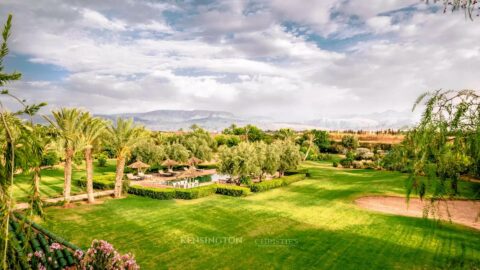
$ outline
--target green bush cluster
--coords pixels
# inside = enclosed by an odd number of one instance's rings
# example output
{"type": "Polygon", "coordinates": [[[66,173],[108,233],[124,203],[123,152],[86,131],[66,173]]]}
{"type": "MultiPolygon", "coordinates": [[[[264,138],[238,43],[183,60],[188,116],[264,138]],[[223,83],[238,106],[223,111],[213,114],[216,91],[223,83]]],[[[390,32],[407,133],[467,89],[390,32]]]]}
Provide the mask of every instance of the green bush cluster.
{"type": "Polygon", "coordinates": [[[60,159],[56,151],[47,151],[42,157],[41,165],[44,166],[53,166],[59,163],[60,159]]]}
{"type": "Polygon", "coordinates": [[[108,155],[104,153],[101,153],[97,155],[97,160],[99,168],[100,167],[106,167],[107,163],[108,155]]]}
{"type": "Polygon", "coordinates": [[[245,187],[236,186],[230,185],[218,185],[216,189],[216,193],[219,194],[229,196],[237,197],[241,197],[249,195],[251,192],[249,188],[245,187]]]}
{"type": "Polygon", "coordinates": [[[294,175],[286,176],[278,179],[270,180],[250,185],[250,188],[252,192],[260,192],[288,185],[294,182],[296,182],[305,179],[306,175],[307,174],[296,174],[294,175]]]}
{"type": "MultiPolygon", "coordinates": [[[[116,175],[114,174],[105,174],[107,175],[102,175],[94,176],[93,183],[93,187],[94,189],[103,190],[107,190],[114,189],[115,185],[115,181],[116,175]]],[[[85,177],[81,177],[81,178],[74,181],[75,185],[85,188],[86,186],[86,181],[85,177]]],[[[123,180],[122,185],[122,190],[127,191],[128,191],[129,185],[129,181],[127,180],[123,180]]]]}

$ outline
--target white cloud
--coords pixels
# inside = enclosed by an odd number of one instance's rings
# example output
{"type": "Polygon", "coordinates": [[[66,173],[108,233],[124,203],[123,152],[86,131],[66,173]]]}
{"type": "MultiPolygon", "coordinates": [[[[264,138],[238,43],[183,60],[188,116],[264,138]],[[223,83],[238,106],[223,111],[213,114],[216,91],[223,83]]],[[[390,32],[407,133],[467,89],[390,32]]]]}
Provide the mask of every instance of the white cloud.
{"type": "Polygon", "coordinates": [[[465,21],[463,16],[433,14],[425,9],[408,14],[403,12],[388,17],[385,12],[397,10],[419,2],[415,1],[335,1],[315,1],[301,5],[293,1],[262,0],[252,1],[229,1],[203,6],[161,4],[139,1],[116,2],[76,1],[69,2],[47,0],[27,2],[7,2],[0,12],[14,12],[14,31],[11,44],[13,52],[28,55],[33,62],[57,65],[68,71],[69,75],[60,80],[24,82],[17,85],[17,89],[25,89],[27,98],[48,101],[53,106],[83,106],[99,113],[152,110],[157,109],[201,109],[226,110],[244,114],[269,115],[288,120],[305,120],[323,115],[345,113],[359,114],[390,109],[406,110],[420,92],[438,88],[475,88],[479,83],[476,72],[480,67],[480,52],[478,22],[465,21]],[[335,51],[323,49],[337,43],[343,44],[345,50],[335,51]],[[169,18],[161,12],[168,11],[175,12],[175,18],[169,18]],[[294,23],[298,26],[293,30],[288,30],[285,23],[294,23]],[[323,41],[318,43],[310,34],[322,37],[323,41]],[[333,37],[348,37],[353,40],[334,40],[333,37]],[[357,37],[359,33],[368,35],[368,39],[357,37]]]}

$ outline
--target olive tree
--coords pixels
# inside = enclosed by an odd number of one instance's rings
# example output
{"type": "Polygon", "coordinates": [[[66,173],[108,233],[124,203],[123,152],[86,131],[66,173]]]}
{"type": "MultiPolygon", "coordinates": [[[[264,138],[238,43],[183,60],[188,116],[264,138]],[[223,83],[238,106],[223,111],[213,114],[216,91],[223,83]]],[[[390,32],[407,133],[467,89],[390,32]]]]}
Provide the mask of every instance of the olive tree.
{"type": "Polygon", "coordinates": [[[286,170],[293,170],[297,168],[300,163],[302,159],[301,154],[299,150],[299,146],[294,143],[290,141],[277,141],[273,143],[279,150],[280,155],[280,160],[278,168],[279,176],[283,176],[286,170]]]}

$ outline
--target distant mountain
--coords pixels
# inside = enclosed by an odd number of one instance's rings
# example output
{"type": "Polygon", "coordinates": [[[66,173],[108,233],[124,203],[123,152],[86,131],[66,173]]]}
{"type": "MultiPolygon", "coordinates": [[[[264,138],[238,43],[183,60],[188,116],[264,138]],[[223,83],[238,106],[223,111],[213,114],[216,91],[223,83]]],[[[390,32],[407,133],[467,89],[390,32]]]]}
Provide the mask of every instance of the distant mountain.
{"type": "Polygon", "coordinates": [[[413,113],[404,111],[404,112],[389,110],[388,111],[362,115],[346,115],[334,117],[329,117],[308,121],[307,123],[314,126],[321,127],[322,129],[333,130],[368,130],[391,129],[404,129],[412,126],[416,121],[416,117],[413,113]]]}
{"type": "Polygon", "coordinates": [[[131,118],[153,130],[173,131],[181,129],[186,129],[195,124],[211,131],[220,131],[234,123],[239,126],[250,124],[256,125],[265,130],[276,130],[282,128],[291,128],[297,130],[302,130],[315,128],[319,129],[336,130],[345,130],[349,129],[354,130],[372,130],[393,128],[392,129],[406,128],[414,123],[414,119],[412,115],[404,112],[390,111],[365,115],[348,115],[324,118],[303,122],[282,122],[276,121],[267,117],[241,117],[229,112],[220,111],[198,110],[157,110],[143,113],[131,113],[104,115],[98,115],[105,118],[113,120],[118,117],[131,118]]]}

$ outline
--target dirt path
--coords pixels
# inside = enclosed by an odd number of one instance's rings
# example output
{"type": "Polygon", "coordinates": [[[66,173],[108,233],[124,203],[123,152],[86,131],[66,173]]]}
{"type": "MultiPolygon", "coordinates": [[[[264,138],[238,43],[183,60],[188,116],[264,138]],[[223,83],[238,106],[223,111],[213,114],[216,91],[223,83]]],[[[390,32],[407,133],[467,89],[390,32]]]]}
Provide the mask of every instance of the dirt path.
{"type": "MultiPolygon", "coordinates": [[[[114,190],[106,190],[102,191],[94,192],[94,197],[97,198],[106,196],[110,196],[114,194],[114,190]]],[[[79,195],[75,195],[71,196],[71,202],[81,201],[89,199],[88,198],[88,194],[77,194],[79,195]]],[[[63,196],[58,198],[51,198],[43,200],[44,203],[57,203],[62,201],[64,200],[63,196]]],[[[21,210],[26,209],[29,207],[28,203],[19,203],[15,205],[15,210],[21,210]]]]}
{"type": "Polygon", "coordinates": [[[423,212],[425,207],[429,207],[429,218],[433,217],[452,222],[457,223],[480,230],[480,201],[452,200],[439,202],[435,207],[430,206],[430,202],[412,198],[407,207],[406,199],[402,197],[384,196],[368,196],[360,198],[355,201],[360,207],[375,211],[405,216],[418,217],[423,217],[423,212]]]}

